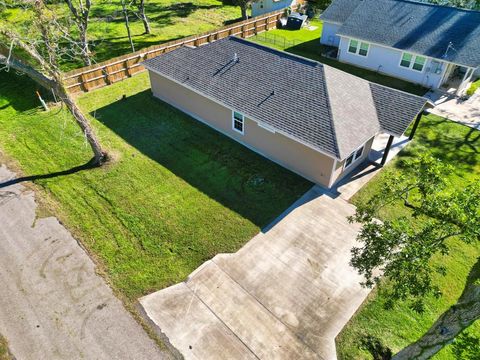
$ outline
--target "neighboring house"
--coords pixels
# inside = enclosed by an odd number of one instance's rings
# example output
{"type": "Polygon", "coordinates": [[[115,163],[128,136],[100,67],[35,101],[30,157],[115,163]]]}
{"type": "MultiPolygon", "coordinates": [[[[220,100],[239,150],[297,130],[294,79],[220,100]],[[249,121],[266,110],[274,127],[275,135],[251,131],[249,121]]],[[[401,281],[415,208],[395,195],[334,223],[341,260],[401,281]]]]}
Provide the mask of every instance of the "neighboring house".
{"type": "Polygon", "coordinates": [[[252,13],[252,17],[258,16],[267,13],[283,9],[289,7],[293,8],[291,10],[296,10],[297,4],[303,3],[303,0],[258,0],[251,3],[252,13]]]}
{"type": "Polygon", "coordinates": [[[259,45],[243,39],[229,37],[197,48],[183,47],[143,62],[149,73],[153,95],[271,160],[325,187],[330,187],[350,171],[367,158],[375,135],[386,132],[392,136],[401,136],[416,116],[418,121],[427,99],[376,84],[314,61],[259,45]]]}
{"type": "Polygon", "coordinates": [[[411,1],[395,0],[334,0],[320,17],[323,21],[323,30],[320,42],[325,45],[338,47],[338,60],[407,80],[434,89],[440,88],[461,94],[470,82],[475,71],[480,65],[480,12],[411,1]]]}

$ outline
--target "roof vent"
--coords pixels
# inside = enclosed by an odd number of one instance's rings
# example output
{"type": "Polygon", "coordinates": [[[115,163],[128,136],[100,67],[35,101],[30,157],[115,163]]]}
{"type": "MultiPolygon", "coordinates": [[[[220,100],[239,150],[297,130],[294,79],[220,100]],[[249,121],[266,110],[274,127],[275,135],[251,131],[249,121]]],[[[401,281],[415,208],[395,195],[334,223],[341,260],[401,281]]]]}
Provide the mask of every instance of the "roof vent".
{"type": "Polygon", "coordinates": [[[233,62],[238,62],[239,60],[237,53],[235,51],[233,58],[233,62]]]}

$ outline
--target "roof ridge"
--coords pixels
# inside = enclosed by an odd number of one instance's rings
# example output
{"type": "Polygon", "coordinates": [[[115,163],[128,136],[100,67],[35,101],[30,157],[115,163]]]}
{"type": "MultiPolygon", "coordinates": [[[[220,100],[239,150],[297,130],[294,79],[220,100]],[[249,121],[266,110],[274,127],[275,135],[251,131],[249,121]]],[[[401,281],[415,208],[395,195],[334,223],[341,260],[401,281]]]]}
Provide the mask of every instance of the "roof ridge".
{"type": "MultiPolygon", "coordinates": [[[[324,72],[325,82],[325,86],[327,90],[328,98],[327,102],[332,120],[334,132],[334,138],[337,143],[337,146],[339,150],[339,158],[342,159],[347,157],[351,153],[352,149],[345,149],[345,144],[341,143],[337,140],[342,131],[343,122],[345,118],[345,114],[342,115],[342,110],[344,107],[349,108],[350,102],[345,103],[344,100],[345,91],[336,91],[337,95],[340,93],[341,95],[342,106],[332,106],[332,100],[331,93],[328,89],[337,85],[339,79],[334,79],[335,76],[346,76],[351,75],[335,68],[331,67],[324,72]]],[[[379,116],[371,88],[371,82],[362,78],[358,77],[354,80],[359,84],[363,84],[367,91],[362,98],[365,106],[363,107],[367,112],[362,115],[366,118],[374,114],[377,130],[381,129],[381,125],[379,116]],[[370,115],[368,113],[369,104],[370,106],[370,115]],[[370,97],[370,101],[366,101],[370,97]]],[[[365,136],[366,137],[361,139],[360,143],[365,143],[371,136],[371,132],[365,136]]],[[[358,94],[361,94],[361,87],[357,87],[358,94]]],[[[357,137],[362,134],[356,133],[357,137]]],[[[348,144],[352,142],[347,139],[348,144]]],[[[346,139],[343,133],[342,138],[346,139]]],[[[363,126],[368,127],[364,123],[363,126]]],[[[342,87],[344,86],[342,81],[342,87]]]]}
{"type": "Polygon", "coordinates": [[[340,147],[339,146],[337,138],[337,134],[335,124],[335,122],[333,118],[333,112],[332,110],[330,97],[328,89],[328,80],[327,76],[325,72],[326,67],[323,67],[322,70],[324,79],[325,79],[324,83],[325,83],[324,89],[327,106],[326,109],[327,107],[328,114],[331,121],[331,125],[332,133],[334,141],[336,157],[339,159],[341,159],[340,147]]]}

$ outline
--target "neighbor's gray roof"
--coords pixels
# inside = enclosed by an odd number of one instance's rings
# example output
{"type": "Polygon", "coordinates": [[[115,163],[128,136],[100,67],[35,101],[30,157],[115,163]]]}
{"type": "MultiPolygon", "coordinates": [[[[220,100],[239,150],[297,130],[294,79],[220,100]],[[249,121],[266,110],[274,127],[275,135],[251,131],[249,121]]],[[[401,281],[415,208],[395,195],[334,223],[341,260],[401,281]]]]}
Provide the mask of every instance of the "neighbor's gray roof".
{"type": "Polygon", "coordinates": [[[343,24],[355,9],[363,0],[334,0],[320,16],[321,19],[325,21],[343,24]]]}
{"type": "Polygon", "coordinates": [[[229,37],[198,48],[184,47],[148,60],[143,63],[147,68],[188,87],[201,94],[244,114],[255,121],[268,125],[286,136],[339,159],[343,159],[379,131],[383,131],[396,135],[401,135],[427,102],[425,98],[380,86],[328,66],[309,60],[233,37],[229,37]],[[235,53],[238,57],[238,62],[233,60],[235,53]]]}
{"type": "MultiPolygon", "coordinates": [[[[480,12],[411,1],[399,0],[364,0],[359,2],[352,12],[346,8],[345,13],[348,17],[342,21],[343,25],[339,29],[338,34],[388,46],[439,59],[443,59],[458,64],[473,67],[480,67],[480,12]]],[[[335,11],[341,5],[349,2],[345,0],[334,0],[332,5],[335,11]]]]}

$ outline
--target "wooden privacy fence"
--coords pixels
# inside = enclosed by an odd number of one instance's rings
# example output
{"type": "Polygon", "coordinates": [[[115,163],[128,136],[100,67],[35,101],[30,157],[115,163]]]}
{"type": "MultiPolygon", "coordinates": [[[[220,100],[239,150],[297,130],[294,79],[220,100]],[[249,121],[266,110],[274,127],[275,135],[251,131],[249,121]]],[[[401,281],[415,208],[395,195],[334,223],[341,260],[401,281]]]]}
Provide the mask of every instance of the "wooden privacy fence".
{"type": "Polygon", "coordinates": [[[80,92],[85,92],[94,89],[106,86],[141,72],[145,70],[141,63],[142,61],[176,49],[182,46],[192,46],[196,47],[216,41],[229,36],[239,36],[243,38],[247,38],[271,29],[276,28],[278,21],[284,12],[283,10],[274,12],[232,24],[207,33],[192,36],[148,47],[138,51],[85,67],[81,68],[65,73],[65,82],[68,90],[73,93],[80,92]]]}

